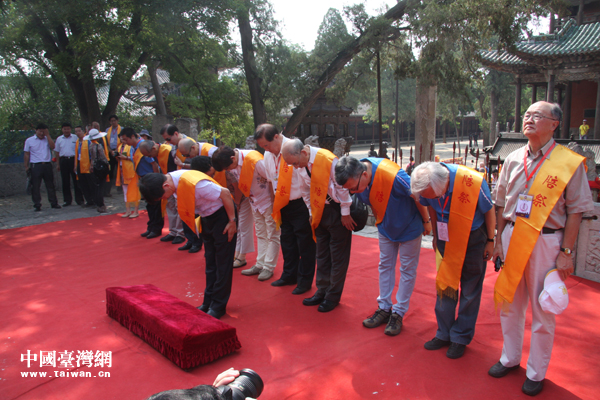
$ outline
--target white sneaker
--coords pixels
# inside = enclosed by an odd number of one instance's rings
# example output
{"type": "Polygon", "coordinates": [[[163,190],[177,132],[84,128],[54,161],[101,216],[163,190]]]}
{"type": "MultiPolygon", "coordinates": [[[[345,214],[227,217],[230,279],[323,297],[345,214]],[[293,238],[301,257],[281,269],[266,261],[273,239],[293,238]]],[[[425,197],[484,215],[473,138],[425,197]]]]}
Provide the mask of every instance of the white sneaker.
{"type": "Polygon", "coordinates": [[[242,274],[248,276],[259,274],[261,273],[262,269],[258,267],[256,266],[257,265],[253,266],[249,269],[241,271],[242,274]]]}
{"type": "Polygon", "coordinates": [[[271,271],[267,269],[262,269],[262,270],[259,275],[258,278],[259,281],[264,281],[270,279],[273,275],[273,271],[271,271]]]}

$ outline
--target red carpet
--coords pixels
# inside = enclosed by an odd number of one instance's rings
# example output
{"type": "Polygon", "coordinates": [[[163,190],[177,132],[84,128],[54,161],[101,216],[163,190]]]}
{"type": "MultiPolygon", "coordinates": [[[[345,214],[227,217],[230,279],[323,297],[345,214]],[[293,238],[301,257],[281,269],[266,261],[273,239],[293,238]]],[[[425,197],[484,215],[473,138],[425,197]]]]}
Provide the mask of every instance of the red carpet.
{"type": "MultiPolygon", "coordinates": [[[[500,380],[487,376],[487,369],[499,359],[502,341],[499,319],[494,312],[492,290],[496,275],[489,264],[475,337],[462,359],[452,360],[445,357],[445,350],[427,352],[422,345],[435,335],[434,253],[430,250],[422,250],[417,283],[401,335],[394,337],[384,336],[382,327],[370,330],[362,327],[361,321],[376,309],[378,249],[377,240],[354,236],[350,268],[341,305],[331,313],[323,314],[301,304],[302,296],[291,296],[292,287],[276,288],[234,270],[233,292],[223,321],[237,328],[241,349],[216,361],[188,371],[182,370],[106,314],[105,291],[106,287],[152,284],[195,306],[200,305],[204,286],[203,253],[178,252],[175,245],[141,238],[138,234],[145,230],[145,216],[132,221],[110,216],[60,222],[0,232],[0,399],[143,399],[155,392],[213,382],[216,374],[230,367],[255,369],[265,381],[262,399],[524,399],[520,389],[525,377],[524,368],[500,380]],[[87,350],[112,352],[112,366],[72,368],[69,372],[91,372],[91,377],[54,377],[54,371],[65,372],[64,368],[40,366],[39,359],[28,366],[20,357],[29,350],[39,358],[40,351],[72,352],[87,350]],[[47,377],[23,377],[22,372],[47,372],[47,377]],[[98,377],[100,371],[109,372],[111,377],[98,377]]],[[[537,399],[598,399],[600,340],[600,284],[574,277],[568,280],[570,306],[557,320],[556,340],[544,390],[537,399]]],[[[526,333],[524,357],[520,365],[525,366],[529,340],[526,333]]],[[[248,266],[252,265],[255,256],[249,255],[248,266]]],[[[275,276],[281,273],[282,257],[275,276]]]]}

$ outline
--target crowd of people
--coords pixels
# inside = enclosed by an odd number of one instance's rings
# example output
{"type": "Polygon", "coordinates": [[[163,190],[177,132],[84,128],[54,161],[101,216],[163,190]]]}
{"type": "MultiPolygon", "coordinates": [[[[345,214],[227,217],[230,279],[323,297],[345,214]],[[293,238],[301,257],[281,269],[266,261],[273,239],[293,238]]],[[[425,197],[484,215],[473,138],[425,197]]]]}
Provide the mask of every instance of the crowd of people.
{"type": "MultiPolygon", "coordinates": [[[[257,254],[255,264],[240,273],[265,282],[273,277],[280,248],[283,256],[283,272],[270,285],[292,287],[293,296],[310,292],[315,281],[316,290],[302,300],[303,306],[315,306],[319,312],[330,312],[340,304],[346,278],[355,222],[352,216],[353,197],[370,206],[378,228],[379,250],[379,293],[376,310],[361,323],[370,330],[385,324],[384,335],[400,335],[416,280],[422,236],[432,233],[437,265],[435,314],[438,326],[434,337],[423,345],[433,351],[447,347],[446,356],[452,359],[461,357],[474,337],[487,261],[494,258],[504,263],[495,285],[494,299],[501,308],[501,321],[504,343],[499,360],[487,373],[499,379],[520,366],[528,303],[532,307],[531,347],[522,392],[533,396],[541,391],[551,355],[555,326],[554,314],[544,311],[539,299],[547,272],[555,267],[563,281],[573,272],[572,252],[583,212],[594,209],[581,157],[554,142],[553,135],[563,115],[558,105],[539,101],[530,106],[523,118],[523,131],[529,143],[507,157],[491,192],[483,174],[465,166],[438,162],[410,163],[410,175],[389,159],[373,157],[358,159],[351,156],[337,157],[329,151],[303,144],[299,139],[287,138],[272,124],[258,125],[253,137],[265,153],[197,142],[178,131],[175,125],[167,125],[161,129],[162,145],[118,125],[118,118],[111,118],[111,128],[103,134],[92,126],[86,137],[81,127],[74,128],[78,139],[70,139],[70,125],[66,124],[56,146],[41,124],[25,145],[26,163],[31,161],[32,179],[47,179],[49,160],[38,155],[42,146],[59,152],[64,189],[72,179],[79,182],[80,191],[75,191],[76,203],[97,206],[100,213],[106,211],[102,202],[103,185],[109,178],[93,172],[104,162],[116,170],[117,185],[121,186],[127,207],[126,217],[137,217],[140,198],[145,198],[148,215],[147,230],[140,235],[148,239],[161,237],[166,214],[170,232],[159,240],[185,245],[177,249],[195,254],[204,247],[206,286],[200,310],[218,319],[225,315],[231,291],[234,268],[246,266],[246,254],[254,252],[254,227],[256,231],[257,254]],[[396,262],[399,257],[401,275],[394,300],[396,262]]],[[[32,196],[36,210],[40,208],[39,183],[32,196]]],[[[52,207],[59,207],[56,196],[48,194],[52,207]]],[[[65,206],[72,201],[65,194],[65,206]]]]}

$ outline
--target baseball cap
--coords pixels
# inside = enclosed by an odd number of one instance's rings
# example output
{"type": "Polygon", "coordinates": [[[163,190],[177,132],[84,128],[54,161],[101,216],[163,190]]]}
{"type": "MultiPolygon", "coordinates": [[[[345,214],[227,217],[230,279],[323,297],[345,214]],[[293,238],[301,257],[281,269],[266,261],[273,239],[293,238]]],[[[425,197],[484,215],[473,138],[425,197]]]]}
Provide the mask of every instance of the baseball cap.
{"type": "Polygon", "coordinates": [[[543,311],[559,315],[567,308],[569,302],[567,289],[565,284],[560,277],[558,271],[554,268],[547,273],[544,280],[544,288],[539,296],[539,302],[543,311]]]}

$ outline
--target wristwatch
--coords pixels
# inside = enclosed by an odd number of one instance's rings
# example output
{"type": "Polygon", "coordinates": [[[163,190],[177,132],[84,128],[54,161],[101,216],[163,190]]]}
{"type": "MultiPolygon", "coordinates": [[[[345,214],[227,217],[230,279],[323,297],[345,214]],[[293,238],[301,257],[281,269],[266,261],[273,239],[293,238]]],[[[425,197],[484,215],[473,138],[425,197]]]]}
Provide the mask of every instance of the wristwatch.
{"type": "Polygon", "coordinates": [[[572,255],[572,250],[568,248],[562,248],[561,246],[560,251],[567,255],[572,255]]]}

